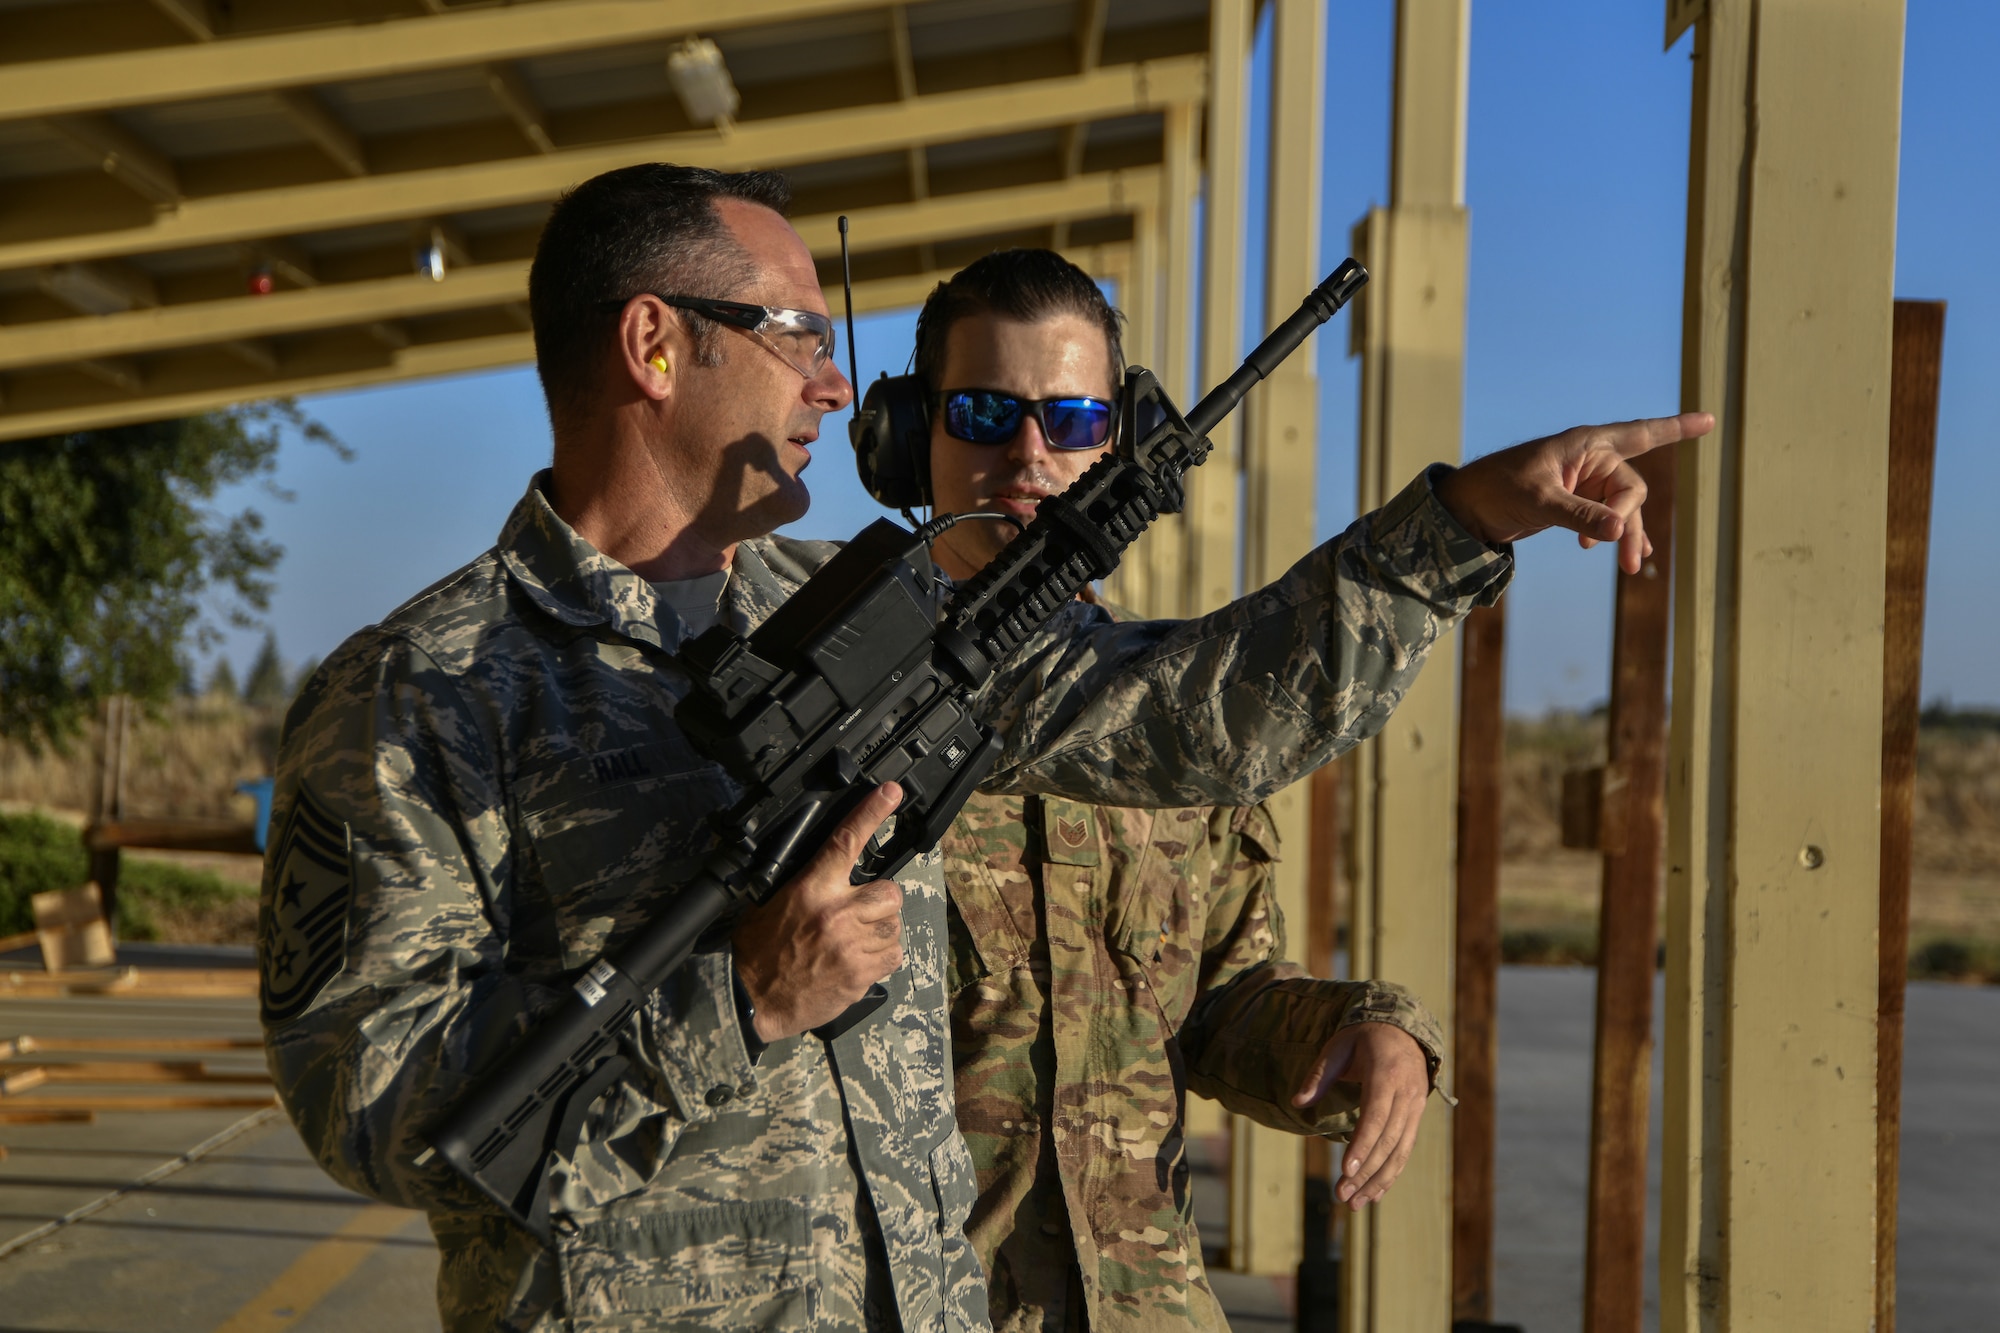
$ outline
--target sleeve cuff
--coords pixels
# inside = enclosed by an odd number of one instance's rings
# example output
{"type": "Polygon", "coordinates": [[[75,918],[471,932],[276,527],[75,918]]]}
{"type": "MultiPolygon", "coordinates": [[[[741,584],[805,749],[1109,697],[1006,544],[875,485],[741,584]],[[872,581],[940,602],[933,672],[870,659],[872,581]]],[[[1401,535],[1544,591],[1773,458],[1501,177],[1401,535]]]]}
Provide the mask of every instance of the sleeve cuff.
{"type": "Polygon", "coordinates": [[[756,1066],[768,1045],[757,1033],[755,1026],[755,1007],[738,970],[733,967],[733,954],[730,974],[740,1035],[750,1064],[756,1066]]]}
{"type": "Polygon", "coordinates": [[[1424,1052],[1432,1090],[1438,1092],[1448,1104],[1455,1106],[1457,1101],[1441,1084],[1444,1060],[1444,1040],[1442,1030],[1436,1019],[1415,995],[1406,988],[1390,982],[1370,981],[1364,994],[1352,1004],[1336,1026],[1336,1032],[1354,1024],[1366,1022],[1385,1023],[1409,1034],[1424,1052]]]}
{"type": "Polygon", "coordinates": [[[746,1041],[747,1025],[739,1018],[732,951],[726,949],[695,954],[649,1004],[651,1032],[661,1073],[684,1119],[691,1123],[706,1120],[755,1091],[755,1060],[746,1041]]]}
{"type": "Polygon", "coordinates": [[[1397,565],[1426,570],[1426,579],[1437,581],[1430,594],[1439,601],[1462,601],[1481,606],[1493,605],[1510,582],[1514,565],[1511,544],[1489,545],[1470,533],[1437,497],[1438,484],[1455,469],[1439,462],[1426,468],[1369,519],[1371,540],[1384,551],[1395,553],[1397,565]]]}

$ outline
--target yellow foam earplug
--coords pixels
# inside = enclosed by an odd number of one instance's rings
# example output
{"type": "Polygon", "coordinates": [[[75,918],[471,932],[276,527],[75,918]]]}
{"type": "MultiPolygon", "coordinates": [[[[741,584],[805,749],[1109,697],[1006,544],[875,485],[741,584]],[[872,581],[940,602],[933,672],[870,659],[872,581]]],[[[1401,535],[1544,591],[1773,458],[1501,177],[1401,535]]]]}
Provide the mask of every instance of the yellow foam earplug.
{"type": "Polygon", "coordinates": [[[654,354],[649,363],[650,367],[662,374],[669,374],[671,367],[670,362],[664,353],[654,354]]]}

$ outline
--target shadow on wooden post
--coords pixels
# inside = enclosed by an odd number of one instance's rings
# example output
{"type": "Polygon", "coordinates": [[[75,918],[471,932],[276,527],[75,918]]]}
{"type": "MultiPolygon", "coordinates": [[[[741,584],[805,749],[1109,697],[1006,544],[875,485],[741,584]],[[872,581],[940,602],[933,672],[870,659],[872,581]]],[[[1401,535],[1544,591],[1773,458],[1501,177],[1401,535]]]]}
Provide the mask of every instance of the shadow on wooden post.
{"type": "MultiPolygon", "coordinates": [[[[1340,1295],[1338,1235],[1343,1210],[1335,1206],[1332,1190],[1332,1144],[1322,1137],[1305,1139],[1302,1250],[1296,1285],[1296,1333],[1336,1333],[1340,1295]]],[[[1306,940],[1305,963],[1311,976],[1334,978],[1340,915],[1340,763],[1318,769],[1310,778],[1306,940]]]]}
{"type": "Polygon", "coordinates": [[[1598,955],[1584,1318],[1585,1333],[1640,1333],[1643,1296],[1648,1102],[1652,1045],[1651,1029],[1664,827],[1664,793],[1675,461],[1671,450],[1659,449],[1634,461],[1649,489],[1642,516],[1655,550],[1636,575],[1617,574],[1608,760],[1601,789],[1599,844],[1604,852],[1598,955]]]}
{"type": "Polygon", "coordinates": [[[1453,1313],[1454,1328],[1485,1327],[1492,1314],[1497,1076],[1497,987],[1500,956],[1499,881],[1504,749],[1504,695],[1505,601],[1471,612],[1462,628],[1457,825],[1455,984],[1452,1082],[1459,1104],[1452,1117],[1453,1313]]]}
{"type": "Polygon", "coordinates": [[[1944,302],[1898,300],[1895,304],[1891,387],[1885,619],[1877,1084],[1877,1333],[1895,1333],[1900,1103],[1915,770],[1917,753],[1926,568],[1945,311],[1944,302]]]}

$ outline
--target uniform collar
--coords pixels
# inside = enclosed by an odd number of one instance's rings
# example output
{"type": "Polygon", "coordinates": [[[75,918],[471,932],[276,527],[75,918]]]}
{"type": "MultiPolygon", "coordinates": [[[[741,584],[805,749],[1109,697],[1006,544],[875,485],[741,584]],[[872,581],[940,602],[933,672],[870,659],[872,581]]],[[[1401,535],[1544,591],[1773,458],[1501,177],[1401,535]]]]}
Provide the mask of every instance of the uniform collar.
{"type": "Polygon", "coordinates": [[[657,598],[646,580],[584,539],[555,512],[545,496],[552,475],[546,470],[536,474],[504,525],[496,546],[508,573],[530,600],[555,619],[572,626],[606,625],[621,636],[670,650],[678,646],[678,619],[657,598]]]}
{"type": "MultiPolygon", "coordinates": [[[[571,626],[605,625],[621,636],[670,651],[679,649],[683,629],[677,615],[655,594],[649,582],[584,539],[555,512],[545,496],[551,474],[547,470],[537,473],[505,524],[496,545],[501,561],[517,585],[542,611],[571,626]]],[[[722,600],[720,622],[745,635],[770,615],[801,581],[773,568],[761,540],[738,544],[722,600]]]]}
{"type": "Polygon", "coordinates": [[[721,623],[746,636],[772,614],[803,581],[775,570],[767,556],[769,539],[740,543],[736,548],[721,608],[721,623]]]}

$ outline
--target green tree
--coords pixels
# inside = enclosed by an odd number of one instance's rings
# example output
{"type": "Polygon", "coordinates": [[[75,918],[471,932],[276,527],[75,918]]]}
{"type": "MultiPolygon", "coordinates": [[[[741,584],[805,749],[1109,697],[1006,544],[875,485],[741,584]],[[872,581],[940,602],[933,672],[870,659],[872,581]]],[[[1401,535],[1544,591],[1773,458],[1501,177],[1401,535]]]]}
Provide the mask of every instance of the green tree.
{"type": "Polygon", "coordinates": [[[196,417],[0,443],[0,735],[37,746],[73,738],[104,696],[122,692],[150,705],[171,697],[187,673],[183,649],[212,647],[220,632],[203,611],[211,607],[232,625],[251,625],[267,606],[280,548],[264,535],[262,515],[251,507],[229,516],[207,507],[221,488],[262,477],[274,498],[291,498],[268,483],[284,426],[349,456],[344,446],[287,400],[196,417]]]}
{"type": "Polygon", "coordinates": [[[231,663],[226,656],[218,656],[203,693],[211,697],[223,697],[232,701],[236,700],[241,692],[231,663]]]}
{"type": "Polygon", "coordinates": [[[244,683],[243,696],[246,702],[263,707],[284,707],[290,700],[290,681],[279,653],[275,633],[267,631],[257,656],[244,683]]]}

